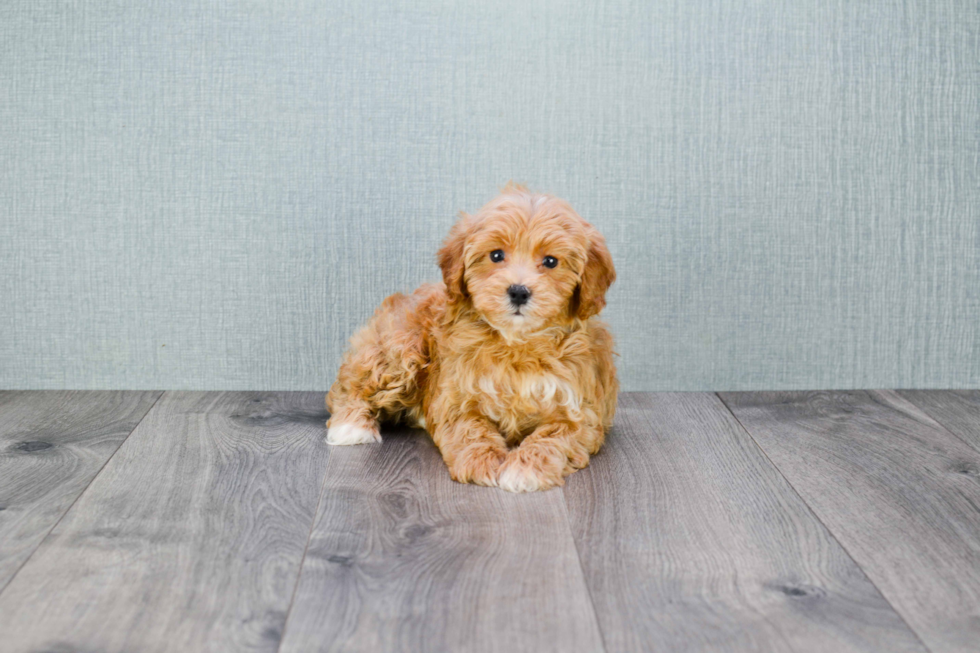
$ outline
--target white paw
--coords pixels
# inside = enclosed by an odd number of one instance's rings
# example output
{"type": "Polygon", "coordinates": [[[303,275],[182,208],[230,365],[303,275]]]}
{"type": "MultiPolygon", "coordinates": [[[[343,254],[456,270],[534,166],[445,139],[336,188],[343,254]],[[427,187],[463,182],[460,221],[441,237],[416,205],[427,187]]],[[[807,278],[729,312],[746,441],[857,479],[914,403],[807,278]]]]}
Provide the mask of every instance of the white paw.
{"type": "Polygon", "coordinates": [[[540,478],[534,470],[518,465],[508,465],[500,474],[497,479],[497,486],[504,490],[515,493],[533,492],[542,489],[542,483],[540,478]]]}
{"type": "Polygon", "coordinates": [[[377,430],[361,428],[352,424],[338,424],[329,427],[326,438],[326,442],[331,445],[349,445],[381,443],[381,435],[377,430]]]}

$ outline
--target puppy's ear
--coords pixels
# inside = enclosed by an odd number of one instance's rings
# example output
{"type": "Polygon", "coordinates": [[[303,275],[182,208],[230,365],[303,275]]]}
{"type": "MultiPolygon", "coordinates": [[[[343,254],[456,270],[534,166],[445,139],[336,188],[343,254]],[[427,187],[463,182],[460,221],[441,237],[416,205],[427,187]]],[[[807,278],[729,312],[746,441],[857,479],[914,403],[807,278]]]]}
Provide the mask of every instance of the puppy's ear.
{"type": "Polygon", "coordinates": [[[604,237],[595,229],[590,229],[590,243],[587,260],[583,274],[576,292],[572,307],[575,315],[583,320],[599,313],[606,306],[605,293],[617,277],[611,256],[606,246],[604,237]]]}
{"type": "Polygon", "coordinates": [[[465,269],[463,257],[465,242],[469,229],[470,217],[462,212],[459,219],[452,228],[438,253],[438,262],[443,274],[443,278],[450,300],[456,302],[468,297],[464,276],[465,269]]]}

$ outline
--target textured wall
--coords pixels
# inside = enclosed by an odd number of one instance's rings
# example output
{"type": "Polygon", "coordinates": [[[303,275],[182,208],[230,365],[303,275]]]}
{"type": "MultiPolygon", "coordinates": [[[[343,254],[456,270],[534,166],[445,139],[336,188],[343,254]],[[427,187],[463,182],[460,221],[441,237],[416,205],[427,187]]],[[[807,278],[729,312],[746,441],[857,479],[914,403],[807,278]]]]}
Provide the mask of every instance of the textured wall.
{"type": "Polygon", "coordinates": [[[326,389],[348,335],[386,294],[438,276],[433,253],[458,209],[475,210],[511,177],[566,197],[606,234],[621,274],[605,314],[618,334],[623,384],[629,389],[720,389],[880,386],[980,386],[980,11],[975,1],[592,2],[335,2],[304,0],[233,2],[67,2],[7,0],[0,16],[0,387],[326,389]]]}

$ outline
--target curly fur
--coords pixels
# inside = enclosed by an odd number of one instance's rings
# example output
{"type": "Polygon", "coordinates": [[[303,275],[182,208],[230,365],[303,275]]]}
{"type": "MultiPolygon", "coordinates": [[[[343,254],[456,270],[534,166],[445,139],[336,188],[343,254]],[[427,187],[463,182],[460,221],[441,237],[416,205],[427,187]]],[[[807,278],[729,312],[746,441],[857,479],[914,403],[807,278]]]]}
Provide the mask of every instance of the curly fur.
{"type": "Polygon", "coordinates": [[[333,444],[356,444],[380,441],[379,421],[402,421],[426,428],[440,450],[453,479],[517,492],[541,490],[562,484],[566,475],[587,465],[614,419],[618,386],[613,359],[613,341],[607,327],[595,317],[605,305],[605,292],[615,279],[615,270],[603,237],[563,200],[511,185],[473,216],[461,215],[438,254],[444,283],[423,285],[411,295],[395,294],[386,299],[368,322],[354,337],[326,401],[331,413],[327,441],[333,444]],[[531,290],[531,301],[518,308],[511,304],[506,291],[514,283],[531,290]],[[498,249],[505,251],[505,260],[494,263],[488,255],[498,249]],[[554,270],[542,265],[545,255],[558,258],[554,270]]]}

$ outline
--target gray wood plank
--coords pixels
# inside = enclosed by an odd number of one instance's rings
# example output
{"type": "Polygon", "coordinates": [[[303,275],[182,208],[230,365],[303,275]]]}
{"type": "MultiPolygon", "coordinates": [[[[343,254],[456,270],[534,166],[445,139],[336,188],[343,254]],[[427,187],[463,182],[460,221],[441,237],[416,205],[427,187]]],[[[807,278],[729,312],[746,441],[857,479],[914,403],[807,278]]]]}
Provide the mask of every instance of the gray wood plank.
{"type": "Polygon", "coordinates": [[[0,592],[144,416],[159,396],[159,392],[41,391],[0,391],[0,592]]]}
{"type": "Polygon", "coordinates": [[[323,443],[325,414],[322,393],[165,393],[0,597],[0,627],[6,652],[49,650],[134,651],[276,650],[314,516],[329,448],[323,443]]]}
{"type": "MultiPolygon", "coordinates": [[[[898,392],[901,396],[910,401],[950,431],[979,451],[980,451],[980,390],[903,390],[898,392]]],[[[964,469],[962,473],[980,476],[980,469],[964,469]]]]}
{"type": "Polygon", "coordinates": [[[608,651],[925,651],[921,643],[864,574],[776,470],[715,395],[702,393],[622,393],[615,426],[606,444],[587,469],[571,476],[564,489],[571,524],[608,651]]]}
{"type": "Polygon", "coordinates": [[[869,392],[753,393],[725,393],[721,396],[777,466],[932,651],[976,651],[980,642],[980,483],[975,472],[980,464],[980,454],[893,391],[869,392]]]}
{"type": "Polygon", "coordinates": [[[382,445],[337,448],[331,452],[324,491],[297,592],[284,635],[282,652],[335,651],[504,651],[601,651],[603,646],[573,545],[560,490],[518,496],[495,489],[453,483],[433,443],[420,431],[385,432],[382,445]]]}

